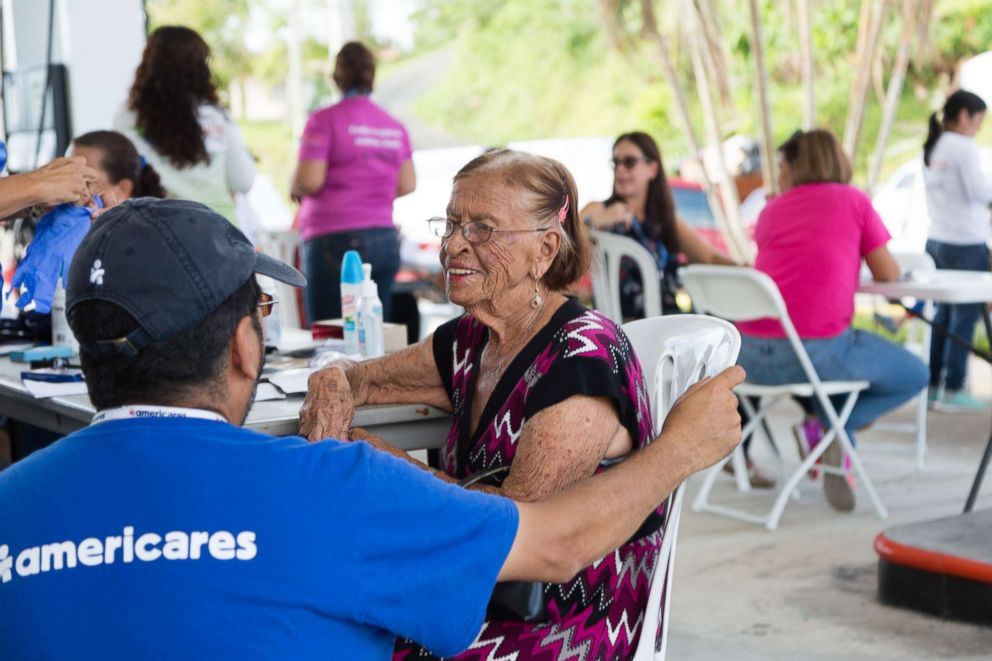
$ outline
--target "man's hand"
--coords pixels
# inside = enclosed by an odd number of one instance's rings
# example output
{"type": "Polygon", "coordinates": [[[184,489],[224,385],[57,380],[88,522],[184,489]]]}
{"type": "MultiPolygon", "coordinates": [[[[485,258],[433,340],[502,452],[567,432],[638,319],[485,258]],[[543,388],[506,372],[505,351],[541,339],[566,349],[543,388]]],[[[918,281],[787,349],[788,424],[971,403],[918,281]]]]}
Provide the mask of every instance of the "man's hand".
{"type": "Polygon", "coordinates": [[[97,171],[87,166],[83,157],[73,157],[71,158],[59,158],[36,170],[22,175],[37,191],[35,205],[52,206],[63,203],[84,204],[88,202],[91,194],[91,185],[95,183],[98,175],[97,171]]]}
{"type": "Polygon", "coordinates": [[[312,442],[327,438],[348,439],[350,425],[354,415],[354,407],[351,388],[344,368],[347,364],[335,363],[311,375],[308,382],[308,389],[300,414],[300,434],[312,442]]]}
{"type": "Polygon", "coordinates": [[[741,420],[737,410],[738,402],[733,389],[745,380],[745,372],[740,366],[732,366],[715,376],[706,378],[689,388],[676,403],[665,420],[660,441],[667,444],[678,444],[680,455],[685,457],[690,474],[712,465],[730,453],[741,440],[741,420]]]}

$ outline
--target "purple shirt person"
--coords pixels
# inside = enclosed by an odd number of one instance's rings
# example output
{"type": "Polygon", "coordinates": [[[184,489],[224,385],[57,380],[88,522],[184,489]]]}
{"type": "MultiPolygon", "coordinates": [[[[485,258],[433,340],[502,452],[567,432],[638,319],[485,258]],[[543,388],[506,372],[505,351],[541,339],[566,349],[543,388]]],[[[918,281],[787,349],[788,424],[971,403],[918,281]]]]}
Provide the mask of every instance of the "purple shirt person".
{"type": "Polygon", "coordinates": [[[338,53],[334,75],[335,82],[345,96],[339,103],[316,112],[310,117],[301,140],[298,164],[293,183],[293,196],[300,200],[299,225],[304,244],[303,265],[310,283],[306,298],[310,320],[340,317],[340,270],[344,251],[357,249],[363,261],[372,264],[372,278],[377,281],[386,319],[390,318],[392,284],[399,267],[399,241],[392,217],[392,200],[414,190],[416,182],[409,137],[403,125],[370,99],[375,70],[374,55],[359,42],[349,42],[338,53]]]}

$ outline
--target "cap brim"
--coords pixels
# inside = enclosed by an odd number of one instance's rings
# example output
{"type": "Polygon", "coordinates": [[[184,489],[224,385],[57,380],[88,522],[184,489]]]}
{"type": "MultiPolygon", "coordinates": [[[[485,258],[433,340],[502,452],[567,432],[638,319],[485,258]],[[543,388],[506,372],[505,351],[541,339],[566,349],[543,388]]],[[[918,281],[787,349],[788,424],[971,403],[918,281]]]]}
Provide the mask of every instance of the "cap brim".
{"type": "Polygon", "coordinates": [[[307,285],[307,279],[300,271],[282,262],[262,253],[256,253],[255,262],[253,268],[253,272],[264,275],[293,286],[299,287],[303,287],[307,285]]]}

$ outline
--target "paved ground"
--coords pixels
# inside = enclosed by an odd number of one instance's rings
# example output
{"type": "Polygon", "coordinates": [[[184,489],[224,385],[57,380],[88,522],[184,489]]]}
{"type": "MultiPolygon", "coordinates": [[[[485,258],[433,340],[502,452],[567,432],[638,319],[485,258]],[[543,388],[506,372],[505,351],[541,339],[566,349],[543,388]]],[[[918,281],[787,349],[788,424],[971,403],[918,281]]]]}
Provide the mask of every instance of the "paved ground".
{"type": "MultiPolygon", "coordinates": [[[[857,509],[851,514],[834,513],[823,497],[819,480],[800,483],[801,500],[789,503],[777,532],[689,509],[699,478],[690,482],[678,545],[669,659],[857,659],[992,658],[992,629],[957,623],[880,605],[876,598],[877,558],[871,545],[876,534],[890,526],[960,513],[992,424],[992,411],[963,414],[931,412],[928,426],[930,450],[925,471],[916,473],[909,435],[872,429],[859,434],[860,453],[890,515],[886,521],[879,520],[860,489],[857,509]]],[[[770,502],[770,492],[737,493],[729,476],[717,482],[712,499],[762,511],[770,502]]],[[[773,419],[773,431],[782,441],[787,462],[798,461],[789,425],[799,418],[798,408],[783,404],[773,419]]],[[[976,364],[972,379],[978,394],[989,395],[992,372],[976,364]]],[[[976,508],[992,509],[992,475],[976,508]]],[[[912,421],[912,410],[903,409],[886,418],[895,421],[912,421]]]]}

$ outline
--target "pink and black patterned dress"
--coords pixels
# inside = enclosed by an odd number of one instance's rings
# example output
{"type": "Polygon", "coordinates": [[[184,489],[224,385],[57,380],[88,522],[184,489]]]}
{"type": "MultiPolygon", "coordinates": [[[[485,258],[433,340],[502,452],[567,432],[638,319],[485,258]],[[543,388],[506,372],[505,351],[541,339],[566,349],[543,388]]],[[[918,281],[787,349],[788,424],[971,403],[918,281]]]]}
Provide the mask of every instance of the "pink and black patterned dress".
{"type": "MultiPolygon", "coordinates": [[[[625,334],[609,319],[570,298],[515,358],[495,388],[481,416],[476,432],[471,436],[470,417],[480,357],[488,339],[488,329],[468,314],[441,326],[433,336],[434,357],[453,406],[453,423],[441,453],[442,469],[459,479],[499,466],[512,464],[524,423],[540,411],[576,395],[609,398],[638,448],[652,440],[649,400],[641,367],[625,334]]],[[[544,584],[546,621],[530,622],[487,619],[474,644],[455,659],[462,660],[506,659],[555,661],[562,658],[578,661],[627,659],[633,655],[639,637],[652,573],[663,536],[658,526],[648,522],[627,544],[580,572],[569,584],[544,584]]],[[[394,660],[408,661],[437,658],[411,640],[398,640],[394,660]]]]}

